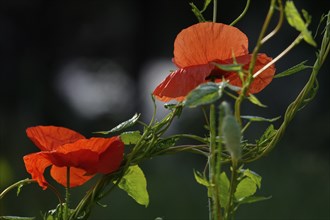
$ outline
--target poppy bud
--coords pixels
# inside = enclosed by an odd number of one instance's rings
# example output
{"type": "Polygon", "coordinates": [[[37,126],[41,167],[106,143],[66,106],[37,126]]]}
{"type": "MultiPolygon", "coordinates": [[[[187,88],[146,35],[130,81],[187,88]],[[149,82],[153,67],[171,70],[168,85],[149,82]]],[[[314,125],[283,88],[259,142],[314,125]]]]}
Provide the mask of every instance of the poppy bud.
{"type": "Polygon", "coordinates": [[[226,102],[222,102],[221,106],[220,107],[224,113],[224,116],[221,123],[221,129],[223,137],[224,142],[227,150],[230,154],[233,160],[239,160],[241,157],[241,130],[240,126],[233,115],[230,108],[229,104],[226,102]]]}

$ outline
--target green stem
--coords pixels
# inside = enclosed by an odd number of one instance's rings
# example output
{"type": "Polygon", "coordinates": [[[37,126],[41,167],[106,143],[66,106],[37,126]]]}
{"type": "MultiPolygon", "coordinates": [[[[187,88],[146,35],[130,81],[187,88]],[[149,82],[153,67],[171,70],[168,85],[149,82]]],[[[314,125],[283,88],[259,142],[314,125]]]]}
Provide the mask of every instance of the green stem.
{"type": "Polygon", "coordinates": [[[291,50],[300,43],[303,38],[303,36],[301,33],[290,45],[277,56],[268,63],[255,73],[253,74],[253,78],[255,78],[272,65],[284,56],[291,50]]]}
{"type": "Polygon", "coordinates": [[[231,181],[229,193],[229,199],[228,204],[227,211],[225,219],[228,220],[232,219],[234,215],[234,195],[237,187],[238,181],[237,182],[238,172],[237,174],[238,161],[236,160],[232,160],[232,166],[231,181]]]}
{"type": "Polygon", "coordinates": [[[1,192],[0,196],[0,200],[9,192],[14,189],[28,184],[36,182],[35,180],[31,179],[27,179],[29,178],[22,180],[21,180],[11,185],[1,192]]]}
{"type": "Polygon", "coordinates": [[[71,167],[67,166],[67,173],[66,171],[67,178],[65,198],[64,216],[64,219],[67,220],[69,219],[69,210],[70,194],[70,168],[71,167]]]}
{"type": "Polygon", "coordinates": [[[233,26],[240,20],[243,18],[246,13],[248,9],[250,4],[250,0],[247,0],[246,3],[245,7],[243,11],[239,16],[240,17],[238,17],[229,25],[233,26]]]}
{"type": "Polygon", "coordinates": [[[213,0],[213,22],[216,22],[217,18],[217,0],[213,0]]]}
{"type": "Polygon", "coordinates": [[[219,195],[217,191],[217,184],[216,177],[217,179],[216,168],[216,150],[217,145],[216,140],[216,120],[215,105],[211,103],[210,108],[210,120],[209,118],[210,126],[210,144],[209,165],[209,179],[211,187],[211,201],[209,202],[210,208],[209,212],[210,218],[212,220],[220,220],[221,218],[221,211],[219,195]]]}
{"type": "Polygon", "coordinates": [[[258,53],[260,48],[262,44],[262,39],[263,39],[269,25],[271,19],[274,12],[276,0],[272,0],[266,17],[260,33],[255,47],[253,51],[248,73],[246,80],[244,80],[241,92],[235,103],[235,117],[238,123],[241,124],[240,112],[241,104],[247,94],[247,92],[253,79],[253,73],[252,75],[256,62],[258,53]]]}

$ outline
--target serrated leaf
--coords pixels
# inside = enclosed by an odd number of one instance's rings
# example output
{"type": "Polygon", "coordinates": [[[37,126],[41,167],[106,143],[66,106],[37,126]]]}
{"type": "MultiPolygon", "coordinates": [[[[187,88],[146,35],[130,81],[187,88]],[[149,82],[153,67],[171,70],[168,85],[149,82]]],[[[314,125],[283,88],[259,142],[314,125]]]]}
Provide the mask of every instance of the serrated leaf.
{"type": "Polygon", "coordinates": [[[143,205],[147,207],[149,203],[149,195],[147,189],[147,182],[143,172],[138,165],[134,165],[129,167],[126,173],[122,178],[118,185],[121,189],[127,192],[129,196],[131,196],[138,204],[143,205]]]}
{"type": "Polygon", "coordinates": [[[103,131],[93,132],[96,133],[103,134],[107,134],[117,132],[127,128],[134,125],[136,123],[140,116],[141,115],[136,113],[133,117],[128,120],[121,123],[115,127],[108,131],[103,131]]]}
{"type": "Polygon", "coordinates": [[[232,72],[237,72],[242,71],[242,69],[243,65],[241,64],[220,64],[213,62],[214,65],[218,68],[225,71],[232,72]]]}
{"type": "Polygon", "coordinates": [[[257,189],[257,186],[255,182],[250,178],[245,178],[241,180],[237,186],[236,190],[234,195],[236,200],[240,200],[240,199],[254,195],[257,189]]]}
{"type": "Polygon", "coordinates": [[[265,107],[263,108],[267,107],[267,106],[261,103],[257,97],[252,94],[248,94],[250,95],[247,97],[250,102],[260,107],[265,107]]]}
{"type": "Polygon", "coordinates": [[[0,216],[0,220],[33,220],[37,218],[34,217],[26,217],[12,216],[0,216]]]}
{"type": "Polygon", "coordinates": [[[241,116],[242,119],[246,119],[252,122],[273,122],[281,118],[281,116],[276,117],[274,118],[270,118],[270,119],[257,116],[241,116]]]}
{"type": "Polygon", "coordinates": [[[273,198],[270,196],[266,197],[260,196],[251,196],[249,197],[245,197],[241,199],[238,202],[237,200],[238,204],[244,204],[253,203],[266,200],[273,198]]]}
{"type": "Polygon", "coordinates": [[[308,61],[304,61],[288,69],[287,70],[275,75],[274,78],[279,78],[287,76],[292,75],[299,72],[309,68],[313,68],[310,66],[303,65],[308,61]]]}
{"type": "Polygon", "coordinates": [[[222,172],[219,177],[220,178],[219,185],[220,193],[219,198],[220,196],[220,201],[221,207],[225,208],[225,210],[228,206],[229,198],[229,193],[230,183],[228,178],[225,172],[222,172]]]}
{"type": "Polygon", "coordinates": [[[212,103],[218,100],[222,96],[223,86],[225,84],[217,84],[212,82],[208,82],[199,86],[188,94],[184,103],[185,106],[187,106],[191,108],[212,103]]]}
{"type": "MultiPolygon", "coordinates": [[[[317,46],[316,43],[313,38],[310,31],[307,29],[307,25],[302,18],[300,14],[296,8],[293,2],[294,1],[286,1],[285,10],[286,17],[289,24],[297,30],[301,32],[305,41],[311,45],[316,47],[317,46]]],[[[304,13],[303,11],[305,19],[307,17],[309,18],[306,22],[310,22],[310,18],[307,14],[306,10],[304,13]]]]}
{"type": "Polygon", "coordinates": [[[127,132],[122,132],[124,133],[120,134],[120,138],[125,145],[135,144],[140,140],[141,136],[140,131],[131,131],[127,132]]]}
{"type": "Polygon", "coordinates": [[[246,176],[246,177],[251,179],[256,184],[259,189],[260,189],[261,185],[261,183],[262,177],[256,173],[248,169],[246,169],[245,171],[244,169],[243,175],[246,176]]]}

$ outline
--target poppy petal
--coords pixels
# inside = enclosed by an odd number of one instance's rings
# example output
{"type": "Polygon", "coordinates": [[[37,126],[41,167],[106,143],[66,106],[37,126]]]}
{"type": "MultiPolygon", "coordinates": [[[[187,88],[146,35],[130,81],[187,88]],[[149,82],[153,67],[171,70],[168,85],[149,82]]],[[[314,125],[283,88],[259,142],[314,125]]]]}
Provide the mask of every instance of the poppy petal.
{"type": "Polygon", "coordinates": [[[110,141],[111,141],[107,149],[100,155],[98,165],[98,172],[104,174],[110,173],[116,171],[119,167],[120,166],[123,159],[124,149],[124,144],[120,139],[119,137],[114,137],[109,140],[110,141]]]}
{"type": "MultiPolygon", "coordinates": [[[[95,175],[86,175],[86,171],[85,170],[73,167],[70,167],[70,187],[74,187],[79,186],[83,184],[92,178],[95,175]]],[[[67,186],[67,167],[58,167],[54,165],[53,165],[50,171],[50,173],[53,179],[57,181],[57,182],[65,187],[67,186]]]]}
{"type": "MultiPolygon", "coordinates": [[[[97,172],[97,165],[99,158],[99,154],[88,149],[72,149],[72,151],[67,152],[63,153],[59,151],[53,151],[48,153],[48,157],[52,164],[58,167],[74,167],[84,169],[86,173],[93,174],[97,172]]],[[[64,145],[69,148],[74,146],[74,144],[66,144],[68,145],[64,145]]]]}
{"type": "Polygon", "coordinates": [[[53,150],[62,145],[65,144],[74,142],[80,139],[86,138],[82,135],[72,130],[63,127],[49,126],[37,126],[35,127],[29,127],[26,131],[27,135],[31,140],[40,150],[47,151],[53,150]]]}
{"type": "Polygon", "coordinates": [[[27,172],[31,174],[32,178],[32,179],[36,180],[41,187],[45,190],[47,188],[48,184],[43,175],[46,168],[51,165],[51,161],[49,161],[46,155],[42,152],[37,152],[39,153],[35,153],[29,154],[23,157],[23,158],[27,172]]]}
{"type": "Polygon", "coordinates": [[[94,174],[97,172],[104,173],[108,173],[117,170],[123,158],[124,146],[123,142],[117,137],[113,137],[111,138],[99,138],[83,139],[79,140],[74,143],[68,144],[61,146],[54,152],[50,153],[51,160],[53,164],[60,167],[63,166],[67,166],[79,168],[84,169],[86,173],[90,174],[94,174]]]}
{"type": "Polygon", "coordinates": [[[206,64],[214,60],[226,60],[236,56],[236,57],[248,54],[248,39],[246,35],[238,29],[234,27],[220,23],[207,22],[203,22],[191,26],[181,31],[177,36],[174,43],[174,58],[173,60],[176,65],[181,68],[195,65],[206,64]]]}
{"type": "Polygon", "coordinates": [[[206,78],[211,72],[214,67],[211,65],[207,64],[205,65],[201,65],[195,66],[179,69],[173,72],[160,84],[156,88],[153,92],[153,94],[159,101],[167,102],[174,99],[178,101],[183,101],[186,95],[195,88],[199,85],[206,82],[206,78]]]}
{"type": "MultiPolygon", "coordinates": [[[[265,88],[272,80],[274,76],[276,70],[274,65],[272,65],[269,67],[256,77],[251,84],[248,92],[254,94],[259,92],[265,88]]],[[[273,59],[269,57],[265,54],[258,54],[255,66],[253,73],[254,73],[261,69],[262,68],[272,60],[273,59]]],[[[229,83],[235,86],[241,87],[242,83],[237,74],[232,74],[227,78],[229,81],[229,83]]],[[[244,66],[244,70],[249,68],[249,63],[244,66]]]]}

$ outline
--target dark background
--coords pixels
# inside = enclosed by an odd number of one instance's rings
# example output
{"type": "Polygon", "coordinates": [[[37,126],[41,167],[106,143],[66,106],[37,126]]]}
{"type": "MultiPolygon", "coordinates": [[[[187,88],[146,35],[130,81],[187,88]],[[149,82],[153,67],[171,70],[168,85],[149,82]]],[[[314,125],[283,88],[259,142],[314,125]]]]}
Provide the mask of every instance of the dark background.
{"type": "MultiPolygon", "coordinates": [[[[56,125],[70,128],[90,137],[93,131],[109,129],[132,116],[136,112],[142,112],[144,121],[148,122],[151,108],[149,94],[172,67],[169,63],[172,57],[174,39],[179,31],[197,22],[190,9],[189,1],[110,1],[75,1],[9,0],[0,2],[0,187],[1,191],[13,182],[29,177],[21,158],[26,154],[38,151],[25,134],[25,129],[30,126],[41,125],[56,125]]],[[[329,139],[330,135],[329,92],[329,58],[319,74],[320,89],[315,99],[297,115],[289,127],[283,139],[269,156],[246,166],[263,176],[263,185],[258,195],[272,196],[271,200],[241,207],[236,219],[330,219],[329,139]]],[[[151,205],[147,208],[138,205],[122,191],[116,190],[103,201],[107,208],[96,207],[91,219],[153,219],[160,217],[167,219],[208,219],[206,190],[194,181],[193,170],[203,170],[206,160],[199,156],[184,153],[152,159],[140,165],[147,176],[151,205]]],[[[294,76],[274,80],[258,97],[269,107],[265,109],[246,107],[246,113],[269,117],[281,116],[290,102],[294,99],[308,79],[309,71],[304,71],[294,76]]],[[[42,191],[37,185],[33,184],[23,188],[19,198],[12,192],[0,202],[0,215],[40,216],[39,210],[45,211],[56,207],[56,198],[50,190],[42,191]]],[[[236,25],[249,37],[251,51],[268,9],[267,1],[253,1],[245,18],[236,25]]],[[[310,65],[314,63],[316,50],[303,42],[275,65],[278,73],[304,60],[310,65]]],[[[194,109],[185,109],[183,116],[174,123],[172,132],[202,133],[199,128],[203,123],[201,111],[194,109]]],[[[273,58],[289,45],[298,33],[285,24],[281,32],[260,50],[273,58]]],[[[244,7],[244,1],[219,1],[218,22],[229,23],[237,17],[244,7]]],[[[314,18],[310,29],[315,30],[320,16],[330,8],[327,0],[296,1],[297,8],[306,8],[314,18]]],[[[79,198],[93,182],[73,190],[73,197],[79,198]]],[[[252,138],[259,136],[266,125],[255,126],[249,134],[252,138]]],[[[210,8],[206,15],[207,20],[212,17],[210,8]]],[[[195,4],[201,6],[201,1],[195,4]]],[[[158,108],[163,108],[160,102],[158,108]]]]}

